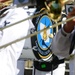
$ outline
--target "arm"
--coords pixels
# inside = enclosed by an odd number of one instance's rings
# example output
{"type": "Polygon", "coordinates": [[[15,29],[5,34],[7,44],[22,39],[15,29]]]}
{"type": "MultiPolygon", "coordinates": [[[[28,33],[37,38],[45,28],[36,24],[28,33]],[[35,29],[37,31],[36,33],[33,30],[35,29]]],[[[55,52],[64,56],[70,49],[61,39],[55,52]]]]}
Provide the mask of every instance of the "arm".
{"type": "MultiPolygon", "coordinates": [[[[27,35],[28,32],[28,29],[29,29],[29,21],[27,20],[15,25],[15,26],[10,27],[3,30],[3,35],[0,41],[0,46],[1,46],[8,43],[11,42],[17,39],[21,38],[27,35]]],[[[14,23],[16,22],[24,19],[28,17],[25,10],[21,8],[17,8],[17,9],[9,9],[9,12],[8,15],[3,20],[6,19],[7,22],[10,22],[10,24],[9,25],[13,24],[14,23]],[[12,12],[11,11],[12,11],[12,12]],[[11,13],[10,12],[11,12],[11,13]],[[10,14],[10,15],[9,15],[10,14]]],[[[21,54],[22,50],[23,49],[24,43],[25,42],[25,39],[18,42],[15,42],[14,44],[12,44],[6,47],[6,48],[4,48],[5,49],[5,51],[7,50],[8,51],[10,52],[10,55],[13,55],[12,57],[15,57],[17,59],[19,58],[20,54],[21,54]]],[[[3,50],[3,49],[0,49],[0,50],[3,50]]]]}
{"type": "MultiPolygon", "coordinates": [[[[53,53],[61,59],[62,58],[70,56],[69,55],[70,46],[71,42],[70,41],[72,33],[73,29],[74,31],[75,19],[72,20],[66,23],[63,27],[64,28],[62,28],[57,32],[59,33],[56,33],[55,37],[53,39],[52,45],[52,49],[53,53]]],[[[75,9],[73,9],[73,11],[68,14],[67,18],[69,18],[75,15],[75,9]]]]}
{"type": "Polygon", "coordinates": [[[68,57],[69,55],[70,42],[70,38],[69,38],[71,34],[69,33],[64,32],[63,28],[59,30],[58,33],[57,32],[53,39],[52,43],[52,47],[50,48],[52,48],[52,52],[57,56],[60,58],[58,59],[61,59],[65,57],[68,57]],[[66,35],[67,36],[64,35],[65,33],[66,35]]]}

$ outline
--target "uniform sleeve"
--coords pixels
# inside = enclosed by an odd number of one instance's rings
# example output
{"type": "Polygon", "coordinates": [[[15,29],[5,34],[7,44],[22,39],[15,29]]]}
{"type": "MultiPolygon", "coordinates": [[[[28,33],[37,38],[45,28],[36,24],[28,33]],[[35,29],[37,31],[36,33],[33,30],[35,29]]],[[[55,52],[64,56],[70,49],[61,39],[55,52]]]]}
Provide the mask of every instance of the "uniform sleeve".
{"type": "Polygon", "coordinates": [[[56,34],[53,39],[51,48],[53,53],[60,59],[64,58],[69,56],[70,42],[70,39],[71,33],[66,33],[63,29],[63,28],[59,30],[56,34]]]}
{"type": "MultiPolygon", "coordinates": [[[[21,38],[27,36],[28,31],[29,27],[29,21],[27,20],[22,22],[21,22],[15,25],[10,27],[3,30],[3,35],[0,42],[0,46],[2,46],[16,40],[21,38]]],[[[26,39],[23,39],[23,40],[16,42],[12,44],[8,44],[10,45],[6,47],[3,47],[8,51],[12,58],[13,57],[15,58],[18,59],[22,51],[24,44],[24,43],[26,39]]],[[[11,17],[8,17],[6,21],[10,22],[10,25],[14,23],[22,20],[27,18],[28,17],[26,11],[22,8],[17,8],[15,9],[14,9],[13,13],[9,16],[11,17]]],[[[9,12],[10,14],[10,11],[9,12]]]]}

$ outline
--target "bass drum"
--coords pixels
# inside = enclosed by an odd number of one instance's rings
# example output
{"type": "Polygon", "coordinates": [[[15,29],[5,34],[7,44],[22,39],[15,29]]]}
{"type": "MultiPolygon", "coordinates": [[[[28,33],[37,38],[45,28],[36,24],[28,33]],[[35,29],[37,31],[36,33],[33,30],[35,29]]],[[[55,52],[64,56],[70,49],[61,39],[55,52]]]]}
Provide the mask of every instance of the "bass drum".
{"type": "MultiPolygon", "coordinates": [[[[50,49],[51,44],[52,40],[52,38],[50,38],[50,35],[53,35],[53,29],[47,29],[49,30],[45,30],[38,34],[30,38],[28,38],[26,39],[24,47],[22,53],[20,57],[20,59],[24,59],[24,60],[28,59],[37,60],[41,60],[45,61],[50,60],[48,61],[52,60],[50,59],[52,55],[52,53],[50,49]]],[[[31,26],[32,25],[30,21],[29,23],[30,23],[30,27],[28,33],[29,34],[34,34],[34,33],[39,31],[43,29],[53,25],[53,23],[51,19],[49,18],[47,14],[45,14],[40,16],[39,16],[36,18],[34,26],[31,26]]]]}
{"type": "MultiPolygon", "coordinates": [[[[53,57],[52,56],[52,53],[50,49],[51,44],[52,40],[53,39],[48,36],[51,34],[55,35],[56,31],[56,28],[54,28],[52,29],[45,30],[38,34],[30,38],[28,38],[26,39],[24,47],[22,53],[20,57],[20,59],[24,59],[24,60],[28,59],[37,60],[42,60],[47,61],[48,60],[53,60],[49,58],[53,57]]],[[[31,26],[34,24],[31,24],[33,22],[29,22],[30,24],[30,29],[29,27],[28,35],[31,34],[32,34],[37,31],[39,31],[45,28],[53,25],[54,24],[56,23],[54,22],[49,18],[47,14],[43,14],[45,15],[42,15],[37,18],[36,18],[34,26],[31,26]]],[[[62,14],[61,22],[62,21],[66,18],[66,15],[62,14]]],[[[59,27],[60,30],[61,26],[61,24],[59,27]]]]}
{"type": "MultiPolygon", "coordinates": [[[[36,35],[32,37],[31,38],[31,43],[33,50],[33,52],[35,56],[38,60],[42,60],[45,61],[50,60],[50,59],[52,55],[52,53],[50,49],[51,44],[52,40],[52,38],[50,38],[50,35],[53,35],[53,29],[47,29],[49,30],[45,30],[40,33],[39,33],[36,35]]],[[[35,28],[36,29],[31,29],[31,34],[32,34],[37,31],[38,32],[41,30],[49,27],[53,25],[51,24],[53,24],[51,20],[47,14],[45,14],[40,16],[36,19],[35,28]]]]}

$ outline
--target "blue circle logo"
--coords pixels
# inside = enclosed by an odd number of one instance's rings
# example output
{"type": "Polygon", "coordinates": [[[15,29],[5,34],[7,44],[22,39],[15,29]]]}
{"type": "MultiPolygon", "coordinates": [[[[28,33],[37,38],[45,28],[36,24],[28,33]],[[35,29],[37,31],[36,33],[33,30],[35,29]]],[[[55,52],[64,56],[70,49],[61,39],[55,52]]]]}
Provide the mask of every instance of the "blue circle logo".
{"type": "MultiPolygon", "coordinates": [[[[46,50],[50,47],[52,40],[53,39],[48,36],[51,34],[53,34],[53,29],[47,29],[49,30],[44,30],[44,31],[38,34],[37,35],[37,39],[39,46],[42,50],[46,50]]],[[[52,22],[48,16],[46,15],[44,15],[40,20],[38,24],[37,31],[39,31],[50,26],[52,26],[52,22]]]]}

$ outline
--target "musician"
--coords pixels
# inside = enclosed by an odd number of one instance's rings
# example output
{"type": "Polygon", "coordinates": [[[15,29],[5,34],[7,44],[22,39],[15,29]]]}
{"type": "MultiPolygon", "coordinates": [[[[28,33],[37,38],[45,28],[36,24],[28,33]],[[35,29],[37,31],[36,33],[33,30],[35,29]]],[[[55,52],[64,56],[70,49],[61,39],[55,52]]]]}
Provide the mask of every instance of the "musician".
{"type": "MultiPolygon", "coordinates": [[[[72,48],[74,46],[73,44],[75,44],[73,41],[75,40],[75,38],[73,39],[74,32],[75,30],[74,27],[75,27],[75,19],[71,20],[70,21],[66,22],[66,24],[64,24],[63,28],[60,29],[56,34],[55,37],[53,38],[53,42],[52,42],[52,51],[60,59],[67,58],[70,57],[70,64],[69,64],[69,68],[70,68],[70,75],[75,75],[75,51],[74,48],[72,48]],[[72,51],[72,49],[74,50],[72,51]],[[72,39],[73,39],[73,40],[72,39]]],[[[75,8],[73,8],[72,12],[69,12],[69,14],[67,15],[67,19],[71,18],[71,17],[75,16],[75,8]]]]}
{"type": "MultiPolygon", "coordinates": [[[[12,43],[14,44],[9,44],[9,45],[2,48],[0,48],[0,75],[17,75],[17,60],[18,60],[21,53],[24,45],[25,40],[25,39],[18,42],[12,43]]],[[[16,8],[11,8],[12,4],[12,0],[0,0],[0,28],[2,28],[10,25],[14,23],[24,19],[28,17],[26,11],[21,7],[18,8],[14,7],[16,8]]],[[[29,24],[28,20],[23,22],[22,22],[15,25],[11,27],[1,30],[0,31],[0,47],[15,40],[23,37],[27,35],[28,30],[29,26],[29,24]]]]}
{"type": "MultiPolygon", "coordinates": [[[[65,63],[64,63],[64,59],[63,60],[60,60],[57,58],[57,56],[55,56],[54,54],[52,56],[53,57],[53,60],[49,62],[46,61],[42,61],[42,62],[41,61],[34,60],[33,65],[34,66],[34,72],[33,72],[33,75],[58,75],[61,74],[61,75],[64,75],[65,74],[65,63]],[[47,66],[46,68],[42,68],[40,67],[42,64],[46,64],[47,66]],[[58,63],[60,63],[58,64],[58,63]]],[[[41,15],[41,16],[32,19],[32,21],[34,25],[36,30],[37,29],[38,24],[41,17],[44,15],[41,15]]],[[[43,5],[42,7],[38,8],[36,10],[34,14],[38,13],[38,12],[40,12],[40,11],[43,12],[46,7],[46,6],[43,5]],[[41,10],[42,10],[42,11],[41,10]]],[[[35,53],[38,56],[39,59],[39,56],[38,55],[39,54],[39,52],[36,53],[36,50],[35,53]],[[37,54],[38,53],[38,54],[37,54]]],[[[48,0],[48,2],[47,3],[49,3],[50,1],[48,0]]],[[[47,14],[44,14],[48,16],[47,14]]],[[[36,38],[33,38],[33,39],[36,39],[36,38]]],[[[37,49],[39,49],[38,47],[37,49]]],[[[36,46],[34,45],[34,46],[36,46]]],[[[36,40],[37,41],[37,40],[36,40]]],[[[38,51],[38,50],[37,50],[38,51]]]]}

